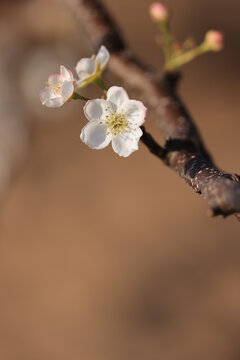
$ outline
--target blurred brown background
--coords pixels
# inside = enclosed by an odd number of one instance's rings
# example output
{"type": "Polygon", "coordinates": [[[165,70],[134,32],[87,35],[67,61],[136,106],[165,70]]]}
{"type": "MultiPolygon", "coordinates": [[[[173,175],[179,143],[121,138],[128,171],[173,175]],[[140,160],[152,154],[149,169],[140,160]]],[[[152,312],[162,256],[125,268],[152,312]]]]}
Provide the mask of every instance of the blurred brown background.
{"type": "MultiPolygon", "coordinates": [[[[39,92],[49,74],[57,71],[61,63],[72,69],[81,57],[91,55],[92,49],[73,15],[61,1],[53,0],[12,1],[2,0],[0,6],[0,189],[1,196],[0,261],[0,360],[7,360],[159,360],[240,360],[240,225],[234,217],[210,219],[205,215],[208,205],[140,144],[140,150],[127,159],[119,158],[110,148],[100,151],[89,150],[79,139],[80,128],[86,123],[80,103],[76,101],[59,109],[47,109],[40,104],[39,92]]],[[[173,29],[178,39],[183,40],[190,34],[199,42],[210,28],[222,30],[227,38],[223,53],[207,55],[183,68],[184,76],[181,86],[181,93],[195,118],[207,144],[220,167],[226,170],[239,173],[240,93],[240,32],[239,23],[240,3],[235,0],[169,0],[165,3],[174,11],[173,29]]],[[[150,0],[105,0],[133,50],[143,59],[154,66],[161,68],[163,61],[161,50],[155,45],[156,29],[147,15],[150,0]]],[[[146,126],[161,140],[150,112],[146,126]]],[[[109,84],[122,85],[107,72],[106,79],[109,84]]],[[[88,88],[86,94],[96,95],[95,89],[88,88]]]]}

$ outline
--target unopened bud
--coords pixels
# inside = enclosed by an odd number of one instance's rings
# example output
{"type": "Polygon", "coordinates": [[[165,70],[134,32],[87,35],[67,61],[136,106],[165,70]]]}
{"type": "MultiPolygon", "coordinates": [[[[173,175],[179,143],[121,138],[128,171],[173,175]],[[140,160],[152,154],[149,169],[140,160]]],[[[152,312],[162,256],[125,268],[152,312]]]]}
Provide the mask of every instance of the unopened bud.
{"type": "Polygon", "coordinates": [[[159,2],[154,2],[150,5],[149,12],[151,17],[153,21],[158,22],[162,22],[167,20],[169,16],[168,10],[167,9],[164,5],[159,2]]]}
{"type": "Polygon", "coordinates": [[[210,49],[211,50],[216,52],[221,50],[223,48],[224,42],[224,37],[222,33],[218,31],[210,30],[212,31],[208,31],[205,36],[205,44],[207,44],[210,49]]]}

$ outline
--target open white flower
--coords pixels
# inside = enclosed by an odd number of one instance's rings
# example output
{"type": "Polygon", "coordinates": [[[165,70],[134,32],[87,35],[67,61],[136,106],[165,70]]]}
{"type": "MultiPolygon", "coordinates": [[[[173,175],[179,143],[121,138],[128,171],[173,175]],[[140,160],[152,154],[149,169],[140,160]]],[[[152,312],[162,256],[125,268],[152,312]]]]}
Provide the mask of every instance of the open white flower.
{"type": "Polygon", "coordinates": [[[74,81],[73,76],[71,71],[66,68],[62,65],[60,68],[60,74],[53,74],[49,76],[46,88],[43,89],[40,93],[40,99],[43,105],[45,105],[48,107],[59,107],[63,105],[72,96],[74,89],[74,84],[73,86],[74,81]]]}
{"type": "Polygon", "coordinates": [[[76,82],[76,86],[79,88],[85,86],[99,77],[105,68],[109,60],[110,56],[109,52],[108,51],[105,46],[101,46],[96,56],[94,55],[90,58],[83,58],[77,63],[76,68],[76,72],[79,78],[80,79],[76,82]]]}
{"type": "Polygon", "coordinates": [[[138,142],[143,133],[140,127],[145,122],[146,109],[142,102],[134,100],[130,100],[125,90],[121,87],[112,86],[107,92],[107,100],[100,99],[90,100],[84,105],[84,112],[89,122],[82,130],[80,137],[83,142],[93,149],[104,149],[112,140],[112,149],[119,155],[125,157],[129,156],[133,152],[138,150],[138,142]]]}

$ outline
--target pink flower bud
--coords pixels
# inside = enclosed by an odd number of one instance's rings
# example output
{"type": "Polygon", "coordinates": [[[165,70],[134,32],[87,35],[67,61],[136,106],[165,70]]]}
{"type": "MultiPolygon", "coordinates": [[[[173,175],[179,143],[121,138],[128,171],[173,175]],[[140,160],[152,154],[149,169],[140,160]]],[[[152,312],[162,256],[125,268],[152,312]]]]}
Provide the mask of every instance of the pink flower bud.
{"type": "Polygon", "coordinates": [[[210,30],[212,31],[208,31],[205,36],[205,42],[209,47],[211,50],[216,52],[221,50],[223,48],[224,42],[224,37],[222,33],[218,31],[210,30]]]}
{"type": "Polygon", "coordinates": [[[153,21],[158,22],[162,22],[167,20],[169,16],[168,10],[167,9],[164,5],[159,2],[154,2],[150,5],[149,12],[151,17],[153,21]]]}

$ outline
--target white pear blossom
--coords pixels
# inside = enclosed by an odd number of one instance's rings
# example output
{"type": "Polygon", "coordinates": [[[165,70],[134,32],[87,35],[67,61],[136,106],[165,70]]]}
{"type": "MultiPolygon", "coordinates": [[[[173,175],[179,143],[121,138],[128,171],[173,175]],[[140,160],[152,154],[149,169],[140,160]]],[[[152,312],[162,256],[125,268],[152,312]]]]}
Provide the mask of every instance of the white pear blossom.
{"type": "Polygon", "coordinates": [[[63,105],[72,96],[74,89],[74,84],[73,86],[74,81],[72,72],[68,69],[62,65],[60,68],[60,74],[53,74],[49,76],[48,81],[45,88],[40,92],[40,99],[43,105],[45,105],[48,107],[59,107],[63,105]]]}
{"type": "Polygon", "coordinates": [[[105,68],[109,60],[110,56],[109,52],[108,51],[105,46],[102,45],[99,50],[97,54],[98,55],[94,55],[90,58],[83,58],[77,63],[76,68],[76,72],[79,78],[79,79],[76,83],[76,87],[80,88],[87,85],[88,83],[92,82],[99,77],[105,68]]]}
{"type": "Polygon", "coordinates": [[[112,86],[107,92],[107,100],[101,99],[89,100],[84,107],[84,112],[89,122],[82,130],[80,136],[81,140],[92,149],[104,149],[111,141],[113,150],[119,155],[125,157],[129,156],[134,151],[138,150],[138,142],[143,133],[140,127],[145,121],[146,109],[142,102],[135,100],[131,100],[124,89],[121,87],[112,86]]]}

